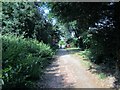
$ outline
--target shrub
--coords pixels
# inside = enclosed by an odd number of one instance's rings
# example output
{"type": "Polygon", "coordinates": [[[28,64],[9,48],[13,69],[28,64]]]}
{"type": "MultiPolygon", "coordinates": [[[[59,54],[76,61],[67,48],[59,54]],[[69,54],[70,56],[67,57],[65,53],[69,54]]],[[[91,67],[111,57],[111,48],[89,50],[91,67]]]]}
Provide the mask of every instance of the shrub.
{"type": "Polygon", "coordinates": [[[4,82],[3,89],[5,88],[9,88],[9,87],[13,88],[20,87],[24,87],[29,86],[30,83],[31,85],[31,81],[39,78],[41,74],[45,67],[48,63],[52,57],[53,53],[51,48],[47,45],[42,42],[38,42],[37,40],[29,39],[24,39],[23,37],[19,37],[14,35],[9,35],[9,34],[7,35],[3,35],[2,38],[2,48],[3,46],[2,53],[3,58],[2,63],[3,67],[2,72],[3,72],[2,77],[4,82]]]}

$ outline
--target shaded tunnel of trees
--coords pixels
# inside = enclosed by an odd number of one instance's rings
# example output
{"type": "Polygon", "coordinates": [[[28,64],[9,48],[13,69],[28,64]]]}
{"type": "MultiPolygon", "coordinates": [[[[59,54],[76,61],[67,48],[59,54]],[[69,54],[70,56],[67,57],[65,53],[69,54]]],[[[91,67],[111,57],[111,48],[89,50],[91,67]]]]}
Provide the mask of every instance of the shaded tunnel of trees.
{"type": "Polygon", "coordinates": [[[19,87],[25,87],[34,86],[32,82],[35,79],[39,77],[42,72],[43,68],[48,65],[49,61],[48,58],[51,59],[54,53],[58,47],[58,44],[61,39],[61,36],[67,38],[67,42],[71,42],[75,44],[75,47],[79,47],[82,50],[87,50],[90,52],[88,56],[92,63],[99,64],[104,64],[108,67],[115,69],[114,75],[117,79],[117,85],[119,88],[120,78],[120,2],[3,2],[2,5],[2,37],[1,35],[3,45],[2,48],[3,56],[2,63],[2,76],[1,76],[3,84],[3,90],[11,86],[12,88],[19,87]],[[39,66],[39,70],[35,72],[33,70],[37,70],[35,66],[36,64],[39,66]],[[74,37],[69,37],[73,31],[75,33],[74,37]],[[54,19],[56,19],[56,24],[53,23],[54,19]],[[45,10],[49,12],[45,14],[45,10]],[[34,77],[35,73],[38,76],[34,77]]]}

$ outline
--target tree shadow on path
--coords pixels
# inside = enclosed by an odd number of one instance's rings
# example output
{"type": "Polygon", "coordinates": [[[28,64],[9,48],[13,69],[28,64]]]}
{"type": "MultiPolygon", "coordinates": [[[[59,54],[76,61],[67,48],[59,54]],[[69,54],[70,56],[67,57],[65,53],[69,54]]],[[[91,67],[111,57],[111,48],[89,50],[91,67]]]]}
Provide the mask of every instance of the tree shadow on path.
{"type": "Polygon", "coordinates": [[[73,83],[70,83],[66,82],[65,78],[67,78],[64,76],[67,76],[63,74],[65,73],[61,73],[58,61],[57,59],[61,56],[66,55],[68,55],[68,52],[64,49],[60,49],[55,57],[55,58],[51,64],[47,67],[44,73],[39,81],[37,85],[38,85],[38,89],[43,88],[73,88],[73,83]]]}

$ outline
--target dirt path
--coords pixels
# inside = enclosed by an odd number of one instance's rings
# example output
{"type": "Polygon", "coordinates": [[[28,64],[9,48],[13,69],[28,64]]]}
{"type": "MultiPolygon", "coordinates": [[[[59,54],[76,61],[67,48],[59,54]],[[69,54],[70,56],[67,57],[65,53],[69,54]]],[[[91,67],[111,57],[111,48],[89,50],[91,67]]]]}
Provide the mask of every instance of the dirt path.
{"type": "Polygon", "coordinates": [[[45,88],[105,88],[105,86],[102,86],[100,81],[85,68],[81,65],[80,60],[76,58],[69,54],[68,53],[66,50],[62,49],[60,49],[57,55],[58,55],[55,61],[47,68],[43,77],[43,78],[42,82],[39,82],[40,87],[45,88]]]}

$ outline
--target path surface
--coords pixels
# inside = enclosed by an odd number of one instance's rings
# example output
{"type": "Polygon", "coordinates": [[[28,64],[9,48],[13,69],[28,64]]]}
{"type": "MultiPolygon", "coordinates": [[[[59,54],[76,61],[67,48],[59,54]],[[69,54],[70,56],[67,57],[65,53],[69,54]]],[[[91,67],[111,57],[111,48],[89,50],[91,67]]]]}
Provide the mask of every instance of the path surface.
{"type": "Polygon", "coordinates": [[[42,82],[39,82],[40,86],[44,88],[103,88],[99,83],[97,79],[86,69],[81,65],[80,60],[76,58],[71,55],[64,49],[60,49],[57,55],[58,55],[55,61],[48,67],[47,68],[43,77],[43,78],[42,82]]]}

